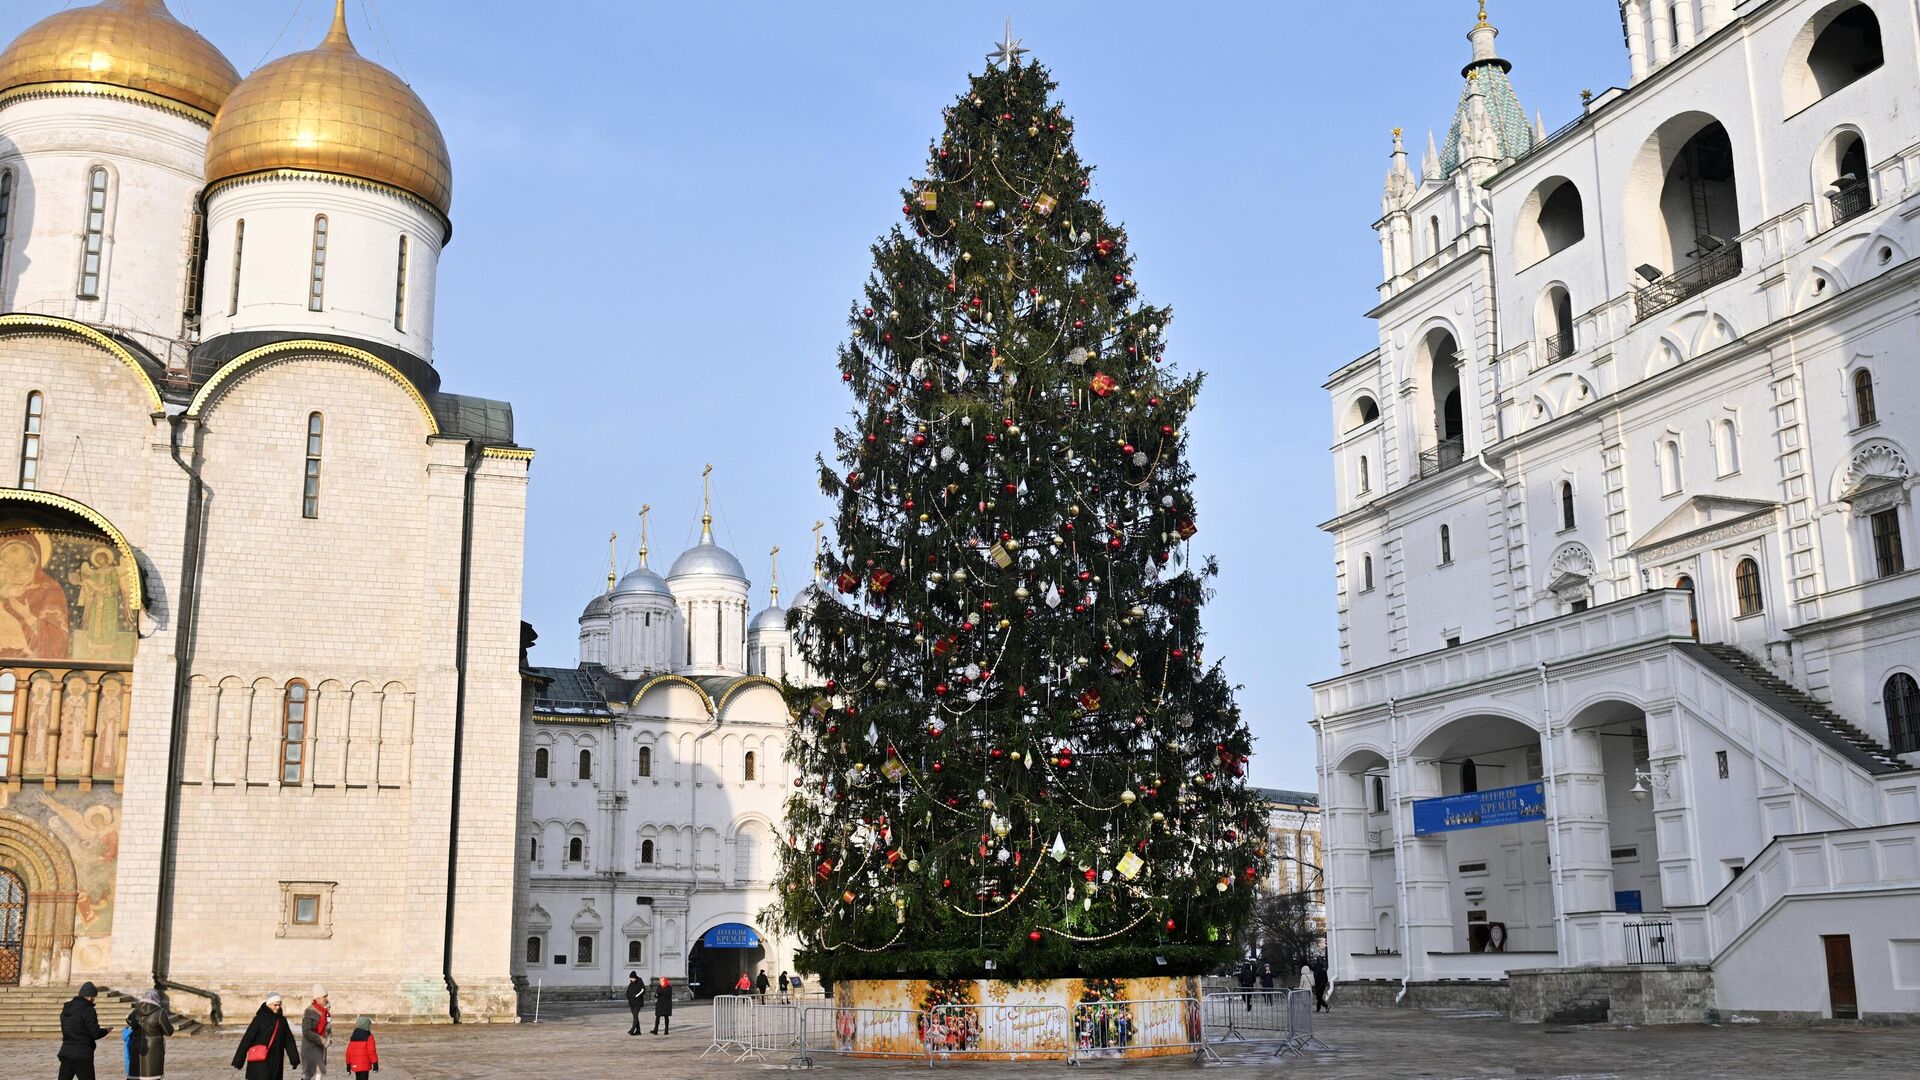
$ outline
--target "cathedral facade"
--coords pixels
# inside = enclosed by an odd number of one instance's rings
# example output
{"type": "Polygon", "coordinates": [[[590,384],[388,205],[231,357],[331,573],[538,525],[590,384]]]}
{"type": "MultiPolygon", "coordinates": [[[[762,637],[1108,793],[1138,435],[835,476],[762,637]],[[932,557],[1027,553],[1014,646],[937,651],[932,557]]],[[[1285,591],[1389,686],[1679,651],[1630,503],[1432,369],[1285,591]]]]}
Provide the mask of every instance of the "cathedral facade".
{"type": "MultiPolygon", "coordinates": [[[[750,583],[738,558],[714,542],[710,515],[703,518],[700,541],[675,559],[664,577],[651,568],[644,531],[635,568],[621,577],[609,571],[605,592],[590,599],[579,620],[579,664],[572,668],[533,668],[522,734],[521,837],[515,883],[515,977],[547,995],[603,996],[620,992],[631,971],[650,981],[666,978],[698,997],[730,992],[739,976],[791,972],[797,943],[771,928],[762,915],[773,903],[786,799],[794,784],[785,754],[791,719],[784,688],[809,681],[793,645],[776,583],[767,607],[750,615],[750,583]]],[[[796,604],[804,611],[816,594],[809,585],[796,604]]]]}
{"type": "Polygon", "coordinates": [[[522,530],[530,451],[515,445],[509,406],[444,391],[432,351],[436,265],[452,233],[450,155],[431,113],[402,81],[355,51],[340,3],[324,41],[242,77],[216,48],[154,0],[105,0],[48,15],[0,50],[0,411],[8,420],[0,485],[0,984],[162,987],[181,1013],[243,1015],[267,992],[326,983],[342,1008],[402,1019],[512,1019],[509,942],[520,683],[522,530]]]}
{"type": "Polygon", "coordinates": [[[1920,547],[1913,504],[1920,439],[1920,72],[1914,7],[1880,0],[1620,0],[1629,85],[1596,95],[1557,132],[1526,116],[1483,8],[1450,129],[1413,163],[1397,130],[1379,220],[1378,346],[1331,374],[1337,515],[1322,526],[1334,539],[1341,672],[1316,686],[1332,962],[1337,978],[1393,988],[1458,980],[1510,981],[1518,1015],[1527,971],[1657,972],[1678,1006],[1631,1020],[1698,1019],[1708,1010],[1792,1017],[1886,1017],[1920,1011],[1920,949],[1907,934],[1920,877],[1920,547]]]}

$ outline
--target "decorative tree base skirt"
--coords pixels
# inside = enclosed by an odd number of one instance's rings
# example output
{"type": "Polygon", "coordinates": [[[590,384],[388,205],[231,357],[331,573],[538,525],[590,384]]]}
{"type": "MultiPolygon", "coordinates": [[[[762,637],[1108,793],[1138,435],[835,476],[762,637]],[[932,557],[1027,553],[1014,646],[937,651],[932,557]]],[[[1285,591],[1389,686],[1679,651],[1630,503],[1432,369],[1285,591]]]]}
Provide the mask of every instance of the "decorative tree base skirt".
{"type": "Polygon", "coordinates": [[[998,1060],[1124,1058],[1190,1055],[1202,1041],[1199,979],[1188,977],[1062,979],[1014,982],[991,980],[851,980],[834,984],[835,1051],[855,1056],[898,1056],[998,1060]]]}

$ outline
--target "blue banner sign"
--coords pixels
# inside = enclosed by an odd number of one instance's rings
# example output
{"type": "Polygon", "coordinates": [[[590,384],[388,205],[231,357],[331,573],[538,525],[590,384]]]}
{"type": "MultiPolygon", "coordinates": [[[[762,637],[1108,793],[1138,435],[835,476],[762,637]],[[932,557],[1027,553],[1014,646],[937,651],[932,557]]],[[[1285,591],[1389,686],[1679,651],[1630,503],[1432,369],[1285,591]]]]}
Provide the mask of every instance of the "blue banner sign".
{"type": "Polygon", "coordinates": [[[758,935],[752,927],[737,923],[724,923],[715,926],[707,931],[701,939],[703,946],[710,948],[752,948],[761,944],[758,935]]]}
{"type": "Polygon", "coordinates": [[[1543,819],[1545,815],[1545,797],[1543,781],[1508,787],[1414,801],[1414,832],[1418,835],[1520,823],[1543,819]]]}

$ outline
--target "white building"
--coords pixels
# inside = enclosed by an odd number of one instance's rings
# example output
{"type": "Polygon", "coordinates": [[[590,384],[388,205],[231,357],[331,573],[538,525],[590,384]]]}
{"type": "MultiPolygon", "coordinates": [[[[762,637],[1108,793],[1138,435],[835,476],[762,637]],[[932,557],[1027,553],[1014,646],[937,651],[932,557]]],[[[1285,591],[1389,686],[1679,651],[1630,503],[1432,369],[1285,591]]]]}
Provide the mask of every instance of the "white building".
{"type": "MultiPolygon", "coordinates": [[[[1912,507],[1920,419],[1920,73],[1914,5],[1877,0],[1624,0],[1631,86],[1601,93],[1557,133],[1525,118],[1485,17],[1473,28],[1464,89],[1443,146],[1431,137],[1417,171],[1396,134],[1383,202],[1377,348],[1331,375],[1338,515],[1324,525],[1335,543],[1342,673],[1315,686],[1336,977],[1411,985],[1642,960],[1680,961],[1649,978],[1685,1002],[1629,1013],[1648,1019],[1720,1011],[1822,1016],[1913,1014],[1920,997],[1920,536],[1912,507]],[[1503,799],[1427,799],[1513,787],[1503,799]],[[1519,823],[1471,828],[1505,812],[1519,823]]],[[[1519,1002],[1548,983],[1513,979],[1515,1014],[1555,1005],[1519,1002]]]]}
{"type": "Polygon", "coordinates": [[[632,970],[650,981],[667,978],[701,996],[730,992],[741,971],[775,978],[792,968],[797,943],[766,932],[760,914],[773,903],[786,798],[793,787],[785,752],[791,716],[783,692],[786,680],[804,681],[792,664],[787,617],[774,584],[769,605],[749,618],[749,581],[738,559],[713,541],[710,514],[704,517],[700,542],[676,558],[664,579],[649,566],[644,528],[636,568],[617,579],[610,569],[606,592],[591,599],[580,619],[578,668],[532,668],[521,743],[521,851],[516,881],[515,977],[550,994],[618,992],[632,970]]]}
{"type": "Polygon", "coordinates": [[[450,156],[432,114],[400,79],[355,52],[340,3],[324,42],[240,76],[216,48],[154,0],[115,0],[67,9],[46,0],[47,16],[0,50],[0,407],[14,427],[0,444],[0,650],[0,983],[168,988],[174,1009],[206,1015],[218,994],[228,1016],[244,1016],[266,992],[327,983],[339,1008],[394,1018],[511,1020],[511,890],[518,735],[522,532],[530,450],[515,446],[509,406],[443,392],[432,349],[434,271],[450,232],[450,156]]]}

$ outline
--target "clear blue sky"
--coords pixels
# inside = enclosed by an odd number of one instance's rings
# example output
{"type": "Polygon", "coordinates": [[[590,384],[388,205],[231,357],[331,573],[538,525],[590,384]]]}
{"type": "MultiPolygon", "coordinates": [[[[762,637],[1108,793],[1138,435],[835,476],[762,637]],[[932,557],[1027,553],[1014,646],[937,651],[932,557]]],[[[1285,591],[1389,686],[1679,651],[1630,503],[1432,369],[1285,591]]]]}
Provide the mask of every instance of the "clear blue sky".
{"type": "MultiPolygon", "coordinates": [[[[778,543],[790,587],[806,579],[811,522],[827,515],[811,461],[850,406],[832,362],[877,236],[899,219],[898,189],[919,171],[941,116],[1012,14],[1015,33],[1053,73],[1108,212],[1128,225],[1144,298],[1174,307],[1169,361],[1211,374],[1192,425],[1200,514],[1196,548],[1219,555],[1224,572],[1204,622],[1259,739],[1252,777],[1265,786],[1315,787],[1308,683],[1336,671],[1331,544],[1314,526],[1332,513],[1326,374],[1376,344],[1367,311],[1381,272],[1374,233],[1391,127],[1404,126],[1416,161],[1430,125],[1442,136],[1460,89],[1474,0],[1217,3],[1082,2],[968,7],[825,3],[641,3],[628,0],[348,0],[361,51],[401,70],[440,119],[455,159],[454,241],[441,263],[436,362],[450,390],[512,400],[521,443],[537,448],[528,515],[524,613],[542,635],[535,662],[571,665],[578,612],[604,583],[607,533],[620,530],[623,569],[632,559],[638,506],[654,505],[654,565],[663,568],[697,533],[701,465],[715,463],[722,539],[748,567],[763,605],[767,549],[778,543]]],[[[1493,0],[1491,14],[1523,104],[1556,128],[1577,113],[1579,92],[1626,81],[1615,0],[1493,0]]],[[[332,0],[170,0],[174,11],[218,44],[241,71],[319,40],[332,0]]],[[[62,5],[60,0],[11,0],[0,9],[0,40],[62,5]]]]}

